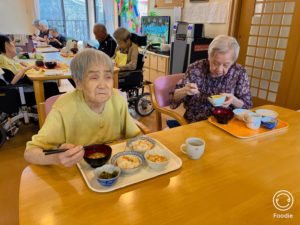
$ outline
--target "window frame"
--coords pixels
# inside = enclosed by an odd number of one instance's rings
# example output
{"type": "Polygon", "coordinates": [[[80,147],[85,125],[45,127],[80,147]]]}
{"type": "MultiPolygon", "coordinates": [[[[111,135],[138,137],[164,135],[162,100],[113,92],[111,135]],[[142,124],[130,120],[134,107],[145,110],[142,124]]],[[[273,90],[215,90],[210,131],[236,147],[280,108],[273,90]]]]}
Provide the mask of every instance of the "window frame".
{"type": "MultiPolygon", "coordinates": [[[[63,28],[63,32],[64,36],[68,37],[67,32],[66,14],[65,11],[65,3],[64,5],[65,0],[58,0],[60,1],[62,17],[63,28]]],[[[86,18],[87,34],[87,39],[90,39],[90,27],[89,10],[88,11],[89,4],[89,0],[84,0],[85,2],[86,18]]],[[[76,38],[77,40],[77,37],[73,37],[76,38]]],[[[41,0],[39,0],[40,3],[41,0]]],[[[47,20],[46,18],[45,20],[47,20]]],[[[94,7],[95,9],[95,6],[94,7]]],[[[40,12],[40,9],[39,10],[40,12]]],[[[41,15],[40,16],[41,18],[41,15]]]]}

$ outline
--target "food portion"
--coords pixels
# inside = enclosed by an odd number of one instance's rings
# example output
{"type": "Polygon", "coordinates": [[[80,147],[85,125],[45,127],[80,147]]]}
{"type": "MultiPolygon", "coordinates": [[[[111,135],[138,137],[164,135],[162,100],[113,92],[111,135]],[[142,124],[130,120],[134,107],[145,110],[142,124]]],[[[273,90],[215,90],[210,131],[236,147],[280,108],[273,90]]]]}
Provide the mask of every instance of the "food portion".
{"type": "Polygon", "coordinates": [[[155,154],[149,154],[147,157],[147,159],[153,162],[159,163],[164,162],[168,160],[167,157],[161,155],[155,154]]]}
{"type": "Polygon", "coordinates": [[[62,52],[59,54],[63,57],[74,57],[74,53],[72,52],[62,52]]]}
{"type": "Polygon", "coordinates": [[[129,147],[133,150],[134,150],[146,151],[152,149],[154,146],[155,145],[151,142],[145,139],[140,139],[136,140],[130,143],[129,147]]]}
{"type": "Polygon", "coordinates": [[[42,60],[44,59],[43,55],[35,53],[28,53],[24,52],[26,53],[22,53],[17,57],[20,59],[31,59],[42,60]]]}
{"type": "Polygon", "coordinates": [[[105,156],[105,154],[100,152],[97,152],[93,153],[87,156],[87,158],[92,159],[98,159],[106,157],[105,156]]]}
{"type": "Polygon", "coordinates": [[[215,99],[223,97],[222,95],[215,95],[211,96],[211,98],[215,99]]]}
{"type": "Polygon", "coordinates": [[[132,169],[137,167],[141,164],[140,160],[137,156],[131,155],[125,155],[121,156],[116,160],[117,166],[121,168],[122,169],[132,169]]]}
{"type": "Polygon", "coordinates": [[[105,171],[101,172],[99,176],[97,176],[101,179],[111,179],[117,176],[118,176],[118,171],[114,170],[116,171],[114,171],[111,173],[105,171]]]}

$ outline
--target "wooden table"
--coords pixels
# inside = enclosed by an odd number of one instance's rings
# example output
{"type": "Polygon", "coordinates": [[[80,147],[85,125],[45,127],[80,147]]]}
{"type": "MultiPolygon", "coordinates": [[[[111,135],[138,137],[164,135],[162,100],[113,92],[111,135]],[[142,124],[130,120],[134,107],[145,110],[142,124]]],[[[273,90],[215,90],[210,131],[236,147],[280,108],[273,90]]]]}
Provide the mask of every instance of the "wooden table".
{"type": "Polygon", "coordinates": [[[20,225],[81,224],[116,224],[120,225],[155,224],[253,224],[300,224],[299,210],[300,200],[300,113],[279,107],[271,106],[263,107],[275,110],[280,114],[279,118],[289,123],[290,127],[283,133],[250,140],[240,140],[221,130],[206,121],[183,126],[176,128],[150,134],[150,136],[159,140],[182,159],[183,165],[180,170],[109,193],[102,194],[93,192],[89,190],[76,167],[67,169],[56,166],[41,166],[29,165],[23,172],[20,185],[19,213],[20,225]],[[198,160],[190,160],[178,150],[187,137],[203,137],[206,141],[206,147],[204,155],[198,160]],[[273,194],[282,189],[288,190],[293,194],[295,201],[293,206],[289,211],[282,212],[275,209],[272,202],[273,194]],[[289,213],[294,215],[294,219],[279,219],[273,218],[273,213],[289,213]]]}
{"type": "Polygon", "coordinates": [[[52,46],[48,46],[50,47],[37,47],[36,50],[37,53],[46,53],[59,52],[59,49],[56,48],[52,46]]]}
{"type": "MultiPolygon", "coordinates": [[[[32,73],[27,73],[28,78],[33,81],[33,85],[34,89],[36,102],[37,106],[38,116],[40,128],[42,126],[45,120],[46,116],[41,107],[44,107],[39,103],[43,103],[45,100],[44,91],[44,87],[43,85],[44,81],[51,80],[53,80],[68,79],[73,77],[70,75],[52,75],[48,76],[43,74],[44,73],[38,73],[34,72],[32,73]]],[[[43,55],[46,60],[57,60],[67,64],[68,65],[70,65],[71,58],[67,58],[61,57],[59,53],[44,53],[43,55]]],[[[114,70],[114,88],[118,88],[118,78],[119,68],[115,67],[114,70]]]]}

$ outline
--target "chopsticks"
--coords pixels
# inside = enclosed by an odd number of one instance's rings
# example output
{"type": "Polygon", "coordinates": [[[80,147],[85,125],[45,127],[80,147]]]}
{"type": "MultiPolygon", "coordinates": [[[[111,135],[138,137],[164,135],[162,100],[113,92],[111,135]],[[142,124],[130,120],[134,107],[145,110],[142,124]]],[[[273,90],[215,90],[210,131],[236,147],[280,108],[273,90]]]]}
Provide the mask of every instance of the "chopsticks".
{"type": "Polygon", "coordinates": [[[47,155],[55,154],[60,153],[67,151],[67,149],[53,149],[49,150],[43,150],[44,154],[47,155]]]}
{"type": "MultiPolygon", "coordinates": [[[[64,152],[68,150],[69,149],[47,149],[42,151],[45,153],[43,154],[48,155],[55,154],[64,152]]],[[[111,141],[103,143],[105,145],[115,143],[119,143],[115,141],[111,141]]],[[[93,145],[89,145],[87,146],[83,146],[84,151],[86,148],[87,147],[89,147],[93,145]]]]}

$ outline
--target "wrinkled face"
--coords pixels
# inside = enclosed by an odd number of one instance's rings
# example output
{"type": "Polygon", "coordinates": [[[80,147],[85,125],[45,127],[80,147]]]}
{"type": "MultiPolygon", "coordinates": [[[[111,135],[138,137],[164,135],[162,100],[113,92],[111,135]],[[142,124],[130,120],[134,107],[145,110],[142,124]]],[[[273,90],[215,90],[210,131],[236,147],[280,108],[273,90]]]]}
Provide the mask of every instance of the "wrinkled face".
{"type": "Polygon", "coordinates": [[[107,35],[105,31],[96,27],[96,28],[93,29],[93,34],[94,32],[95,38],[99,41],[104,41],[106,37],[106,35],[107,35]]]}
{"type": "Polygon", "coordinates": [[[117,40],[117,43],[120,49],[126,49],[128,46],[128,42],[123,41],[121,40],[117,40]]]}
{"type": "Polygon", "coordinates": [[[10,57],[12,57],[16,56],[16,49],[14,44],[11,40],[8,44],[8,42],[5,42],[5,49],[6,53],[5,54],[10,57]]]}
{"type": "Polygon", "coordinates": [[[93,105],[100,105],[108,101],[112,94],[113,82],[113,75],[111,71],[108,66],[100,65],[91,65],[88,69],[86,73],[85,73],[82,81],[76,81],[77,86],[79,90],[82,90],[85,100],[88,104],[88,105],[92,104],[93,105]]]}
{"type": "Polygon", "coordinates": [[[59,33],[55,31],[51,30],[50,29],[49,34],[53,37],[58,37],[59,33]]]}
{"type": "Polygon", "coordinates": [[[38,29],[43,32],[47,30],[47,27],[45,25],[41,24],[39,24],[38,29]]]}
{"type": "Polygon", "coordinates": [[[37,29],[39,29],[39,24],[34,24],[33,26],[37,29]]]}
{"type": "Polygon", "coordinates": [[[233,59],[233,54],[234,54],[233,50],[231,50],[226,53],[220,53],[216,52],[212,57],[209,57],[210,72],[211,72],[212,77],[218,77],[227,74],[228,71],[234,62],[233,59]]]}

